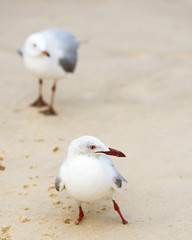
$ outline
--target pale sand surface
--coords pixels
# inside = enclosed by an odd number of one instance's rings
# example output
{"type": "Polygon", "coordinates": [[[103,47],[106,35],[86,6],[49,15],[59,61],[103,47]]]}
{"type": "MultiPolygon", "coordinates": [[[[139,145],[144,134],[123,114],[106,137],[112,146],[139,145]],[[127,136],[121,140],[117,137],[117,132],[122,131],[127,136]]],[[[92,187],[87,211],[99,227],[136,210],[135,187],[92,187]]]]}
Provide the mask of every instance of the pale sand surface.
{"type": "MultiPolygon", "coordinates": [[[[90,1],[86,0],[72,1],[10,1],[1,1],[0,16],[0,75],[0,164],[7,168],[0,172],[0,239],[14,240],[79,239],[182,240],[191,240],[192,236],[192,67],[192,1],[187,0],[163,1],[154,0],[118,1],[90,1]],[[131,224],[123,226],[117,213],[113,210],[111,202],[103,200],[89,205],[83,205],[86,216],[83,222],[78,227],[74,224],[78,211],[75,201],[68,198],[67,193],[58,193],[52,186],[62,160],[66,155],[69,142],[73,139],[83,135],[92,135],[99,138],[110,147],[118,148],[127,155],[127,159],[113,158],[116,167],[129,182],[123,185],[122,194],[117,196],[117,200],[125,217],[131,224]],[[29,104],[37,97],[37,80],[25,70],[22,62],[15,50],[22,45],[29,33],[56,26],[71,30],[79,40],[84,40],[79,52],[79,60],[76,72],[58,83],[55,106],[59,114],[57,117],[46,117],[38,113],[38,109],[30,108],[29,104]],[[57,152],[52,150],[58,146],[57,152]]],[[[51,82],[46,82],[44,87],[45,99],[49,101],[51,82]]]]}

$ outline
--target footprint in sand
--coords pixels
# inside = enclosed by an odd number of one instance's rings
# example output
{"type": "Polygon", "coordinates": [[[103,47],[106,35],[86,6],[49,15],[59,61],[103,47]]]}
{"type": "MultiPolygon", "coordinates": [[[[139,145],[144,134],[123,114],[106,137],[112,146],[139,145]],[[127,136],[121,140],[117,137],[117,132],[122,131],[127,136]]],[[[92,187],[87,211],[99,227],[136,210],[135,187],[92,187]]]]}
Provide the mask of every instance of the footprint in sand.
{"type": "Polygon", "coordinates": [[[11,240],[11,237],[9,233],[11,226],[8,226],[4,227],[0,225],[0,239],[11,240]]]}

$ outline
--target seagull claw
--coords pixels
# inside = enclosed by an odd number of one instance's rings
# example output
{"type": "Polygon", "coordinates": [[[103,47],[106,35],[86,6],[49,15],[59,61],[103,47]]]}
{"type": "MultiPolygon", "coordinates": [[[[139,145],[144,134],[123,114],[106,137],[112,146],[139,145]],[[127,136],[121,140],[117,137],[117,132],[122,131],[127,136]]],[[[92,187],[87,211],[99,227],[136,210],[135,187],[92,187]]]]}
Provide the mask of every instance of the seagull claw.
{"type": "Polygon", "coordinates": [[[49,105],[43,100],[44,99],[40,96],[37,100],[30,104],[31,107],[43,107],[49,105]]]}
{"type": "Polygon", "coordinates": [[[50,107],[47,109],[39,112],[42,113],[45,115],[57,115],[57,114],[53,108],[51,107],[50,107]]]}
{"type": "Polygon", "coordinates": [[[128,221],[124,219],[122,220],[122,224],[126,225],[127,223],[128,225],[128,221]]]}
{"type": "Polygon", "coordinates": [[[79,225],[80,221],[78,219],[75,221],[75,225],[79,225]]]}

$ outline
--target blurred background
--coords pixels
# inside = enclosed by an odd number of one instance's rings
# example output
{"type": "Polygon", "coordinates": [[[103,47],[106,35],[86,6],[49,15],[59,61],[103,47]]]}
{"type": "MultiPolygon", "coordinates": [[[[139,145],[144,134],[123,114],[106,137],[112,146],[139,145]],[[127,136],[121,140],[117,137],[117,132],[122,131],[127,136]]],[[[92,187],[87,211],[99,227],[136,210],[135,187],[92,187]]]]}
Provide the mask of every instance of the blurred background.
{"type": "MultiPolygon", "coordinates": [[[[18,0],[12,1],[8,0],[0,2],[0,30],[1,34],[0,45],[0,163],[5,169],[0,172],[0,237],[14,240],[31,239],[63,239],[64,236],[73,239],[96,239],[147,239],[191,239],[192,211],[191,174],[192,107],[192,0],[137,0],[133,1],[119,0],[76,0],[68,1],[36,0],[30,1],[18,0]],[[119,149],[127,155],[126,159],[113,159],[116,167],[128,181],[118,199],[122,212],[131,224],[127,227],[120,225],[118,217],[113,211],[111,203],[103,201],[85,207],[87,217],[81,226],[77,227],[73,224],[77,214],[76,203],[63,193],[56,193],[53,186],[55,177],[62,161],[67,154],[68,145],[71,140],[82,135],[92,135],[102,140],[106,145],[119,149]],[[40,114],[37,109],[30,108],[29,104],[37,97],[38,83],[37,79],[25,70],[21,57],[16,52],[30,34],[44,29],[58,27],[69,30],[73,33],[81,44],[76,71],[58,82],[55,104],[58,117],[46,117],[40,114]],[[70,224],[65,224],[65,216],[71,217],[70,224]],[[101,210],[106,203],[108,207],[106,211],[101,210]]],[[[48,102],[50,97],[52,81],[45,81],[43,92],[48,102]]]]}

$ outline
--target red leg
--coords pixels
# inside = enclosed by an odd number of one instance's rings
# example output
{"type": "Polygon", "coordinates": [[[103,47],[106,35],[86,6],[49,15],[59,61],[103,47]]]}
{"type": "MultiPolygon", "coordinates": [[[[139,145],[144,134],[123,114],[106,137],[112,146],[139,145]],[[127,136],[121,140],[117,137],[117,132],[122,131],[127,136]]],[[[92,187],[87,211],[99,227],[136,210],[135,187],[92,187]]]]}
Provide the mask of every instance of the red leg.
{"type": "Polygon", "coordinates": [[[125,220],[120,211],[119,207],[115,201],[116,200],[112,200],[114,205],[114,210],[117,211],[122,220],[122,224],[127,224],[128,222],[129,221],[125,220]]]}
{"type": "Polygon", "coordinates": [[[84,216],[84,214],[81,206],[79,206],[79,217],[76,221],[75,224],[78,225],[84,216]]]}

